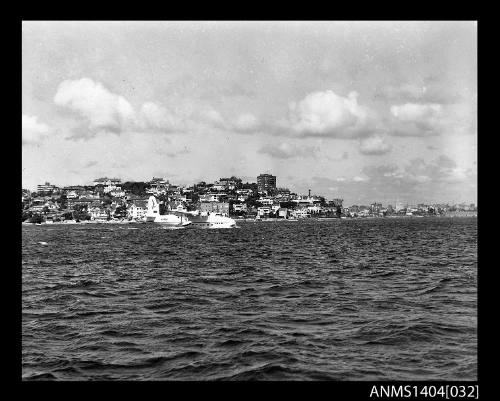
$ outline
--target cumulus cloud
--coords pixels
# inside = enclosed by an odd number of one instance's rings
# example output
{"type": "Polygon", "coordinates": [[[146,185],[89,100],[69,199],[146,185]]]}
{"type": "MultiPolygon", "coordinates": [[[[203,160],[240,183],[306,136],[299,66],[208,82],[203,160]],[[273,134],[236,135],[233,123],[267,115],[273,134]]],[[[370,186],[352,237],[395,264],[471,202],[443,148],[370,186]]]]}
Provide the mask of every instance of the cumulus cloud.
{"type": "Polygon", "coordinates": [[[134,119],[134,110],[131,104],[124,98],[111,92],[100,83],[94,81],[88,78],[83,78],[78,80],[65,80],[58,87],[54,100],[57,105],[68,108],[88,120],[90,130],[94,132],[101,130],[112,132],[119,133],[123,130],[125,125],[132,123],[134,119]]]}
{"type": "Polygon", "coordinates": [[[271,155],[270,156],[282,159],[286,159],[296,157],[311,157],[315,155],[318,149],[308,146],[298,146],[283,142],[278,145],[266,145],[259,149],[258,153],[271,155]]]}
{"type": "Polygon", "coordinates": [[[300,136],[318,136],[348,138],[357,137],[363,134],[366,129],[366,125],[368,117],[368,109],[358,104],[358,93],[354,91],[350,92],[347,97],[339,95],[330,90],[322,92],[314,92],[307,95],[304,99],[297,103],[293,102],[289,105],[289,128],[295,133],[300,136]]]}
{"type": "Polygon", "coordinates": [[[424,120],[428,120],[439,117],[442,113],[442,106],[439,104],[427,104],[407,103],[402,105],[397,105],[391,106],[390,110],[392,115],[401,121],[406,122],[414,122],[424,120]]]}
{"type": "MultiPolygon", "coordinates": [[[[109,132],[119,134],[123,132],[160,132],[165,133],[184,132],[206,127],[229,129],[230,126],[220,112],[209,105],[189,100],[180,101],[174,110],[154,102],[146,102],[136,111],[130,102],[123,97],[110,91],[100,83],[88,78],[83,78],[76,80],[65,80],[60,84],[54,97],[54,102],[58,105],[75,113],[86,121],[86,125],[81,125],[74,130],[73,137],[88,138],[95,136],[99,132],[109,132]]],[[[251,122],[247,116],[237,121],[242,128],[249,129],[251,122]]]]}
{"type": "Polygon", "coordinates": [[[47,137],[50,131],[50,127],[46,124],[38,121],[38,116],[30,116],[22,114],[22,140],[23,144],[32,144],[37,143],[47,137]]]}
{"type": "Polygon", "coordinates": [[[147,102],[142,105],[139,113],[138,124],[142,129],[146,130],[170,132],[179,131],[184,131],[186,128],[184,120],[173,112],[164,107],[158,105],[152,102],[147,102]]]}
{"type": "Polygon", "coordinates": [[[379,135],[374,135],[376,136],[369,137],[361,140],[360,143],[360,149],[359,149],[362,154],[369,155],[382,155],[387,153],[391,151],[392,146],[386,142],[386,138],[379,135]]]}
{"type": "Polygon", "coordinates": [[[394,105],[390,107],[390,112],[393,118],[391,122],[393,127],[392,134],[400,136],[425,136],[438,135],[442,130],[444,126],[444,113],[442,105],[435,103],[424,104],[414,103],[407,103],[399,105],[394,105]]]}

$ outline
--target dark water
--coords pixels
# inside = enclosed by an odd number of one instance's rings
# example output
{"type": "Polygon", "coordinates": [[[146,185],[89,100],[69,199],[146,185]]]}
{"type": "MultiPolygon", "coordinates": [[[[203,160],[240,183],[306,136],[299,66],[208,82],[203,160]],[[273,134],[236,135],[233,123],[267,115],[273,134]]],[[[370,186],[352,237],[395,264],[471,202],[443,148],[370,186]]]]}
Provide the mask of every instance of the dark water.
{"type": "Polygon", "coordinates": [[[327,221],[238,223],[240,229],[210,230],[167,230],[155,225],[70,225],[22,226],[22,379],[105,380],[109,379],[170,380],[212,380],[216,379],[257,380],[419,380],[427,379],[475,380],[477,375],[477,219],[422,218],[413,219],[333,220],[327,221]]]}

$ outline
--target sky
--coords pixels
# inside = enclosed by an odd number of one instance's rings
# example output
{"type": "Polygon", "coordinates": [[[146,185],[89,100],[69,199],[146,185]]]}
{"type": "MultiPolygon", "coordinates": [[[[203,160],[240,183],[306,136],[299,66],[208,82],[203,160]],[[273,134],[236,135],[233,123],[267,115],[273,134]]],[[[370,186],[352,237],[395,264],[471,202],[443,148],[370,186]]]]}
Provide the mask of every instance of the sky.
{"type": "Polygon", "coordinates": [[[59,186],[90,184],[96,177],[118,177],[125,181],[149,181],[153,176],[168,179],[171,183],[183,185],[235,175],[247,182],[255,182],[258,174],[269,173],[277,176],[277,185],[301,194],[320,194],[329,199],[342,198],[345,204],[445,202],[477,203],[477,21],[376,21],[136,21],[23,21],[22,26],[22,186],[35,191],[37,185],[47,181],[59,186]]]}

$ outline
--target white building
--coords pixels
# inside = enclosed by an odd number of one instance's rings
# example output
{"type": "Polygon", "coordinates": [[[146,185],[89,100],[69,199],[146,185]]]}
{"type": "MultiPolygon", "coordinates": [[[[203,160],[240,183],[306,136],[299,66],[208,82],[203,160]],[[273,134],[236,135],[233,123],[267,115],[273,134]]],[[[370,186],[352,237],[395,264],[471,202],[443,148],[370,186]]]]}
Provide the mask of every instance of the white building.
{"type": "Polygon", "coordinates": [[[233,211],[236,212],[246,212],[247,210],[247,205],[245,204],[233,204],[233,211]]]}
{"type": "Polygon", "coordinates": [[[95,180],[94,179],[93,185],[96,186],[100,185],[105,186],[113,186],[121,183],[121,179],[116,178],[112,178],[102,177],[104,178],[99,178],[95,180]]]}
{"type": "Polygon", "coordinates": [[[200,201],[203,202],[219,202],[219,194],[207,193],[209,194],[207,194],[200,196],[200,201]]]}
{"type": "Polygon", "coordinates": [[[274,200],[270,198],[266,198],[260,197],[258,201],[264,205],[269,205],[269,206],[273,205],[274,201],[274,200]]]}
{"type": "Polygon", "coordinates": [[[268,216],[272,211],[272,207],[268,206],[257,207],[257,215],[261,217],[268,216]]]}
{"type": "Polygon", "coordinates": [[[108,218],[108,213],[106,209],[99,207],[94,207],[89,210],[89,211],[91,218],[91,220],[107,220],[108,218]]]}
{"type": "Polygon", "coordinates": [[[137,204],[133,203],[127,210],[128,217],[133,219],[140,220],[144,219],[146,215],[147,211],[147,205],[137,204]]]}
{"type": "Polygon", "coordinates": [[[294,210],[291,212],[291,216],[295,218],[305,218],[309,217],[309,213],[306,207],[302,209],[298,209],[294,210]]]}
{"type": "Polygon", "coordinates": [[[117,198],[121,198],[125,197],[126,194],[125,191],[124,191],[119,188],[118,188],[110,191],[109,194],[110,195],[117,198]]]}

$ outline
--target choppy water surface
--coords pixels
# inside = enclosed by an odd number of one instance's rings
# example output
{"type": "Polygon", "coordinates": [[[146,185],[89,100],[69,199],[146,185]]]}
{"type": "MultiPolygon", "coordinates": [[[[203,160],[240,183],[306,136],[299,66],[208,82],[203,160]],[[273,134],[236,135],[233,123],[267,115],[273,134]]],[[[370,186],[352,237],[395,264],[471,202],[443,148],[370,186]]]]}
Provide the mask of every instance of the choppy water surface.
{"type": "Polygon", "coordinates": [[[238,223],[240,229],[208,230],[167,230],[153,224],[105,225],[51,225],[22,227],[22,379],[105,380],[109,379],[170,380],[368,380],[477,379],[477,219],[423,218],[416,219],[331,220],[326,221],[238,223]]]}

